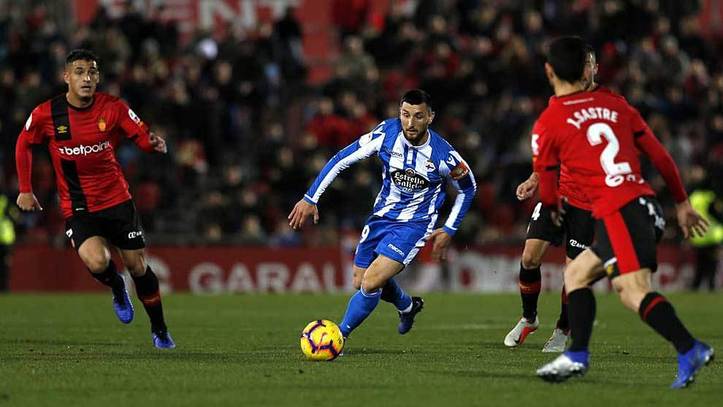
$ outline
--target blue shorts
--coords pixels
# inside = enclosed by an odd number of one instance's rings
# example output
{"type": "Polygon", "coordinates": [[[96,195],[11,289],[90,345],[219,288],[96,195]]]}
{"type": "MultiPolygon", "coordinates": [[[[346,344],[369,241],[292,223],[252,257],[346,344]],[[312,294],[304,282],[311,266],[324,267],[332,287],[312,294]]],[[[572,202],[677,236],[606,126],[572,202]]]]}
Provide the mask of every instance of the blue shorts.
{"type": "Polygon", "coordinates": [[[378,217],[372,215],[367,222],[362,232],[361,238],[357,247],[354,260],[354,265],[361,268],[367,268],[378,255],[383,255],[406,266],[413,260],[432,232],[433,222],[401,222],[378,217]]]}

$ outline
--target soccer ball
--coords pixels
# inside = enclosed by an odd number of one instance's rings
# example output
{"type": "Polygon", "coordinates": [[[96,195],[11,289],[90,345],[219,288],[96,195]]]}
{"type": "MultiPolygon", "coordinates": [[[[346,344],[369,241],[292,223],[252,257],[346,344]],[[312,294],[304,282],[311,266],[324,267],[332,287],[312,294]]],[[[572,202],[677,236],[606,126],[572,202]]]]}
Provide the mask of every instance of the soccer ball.
{"type": "Polygon", "coordinates": [[[309,323],[303,330],[300,339],[301,350],[307,359],[317,361],[330,361],[339,356],[342,351],[344,344],[344,339],[339,328],[334,322],[327,320],[316,320],[309,323]]]}

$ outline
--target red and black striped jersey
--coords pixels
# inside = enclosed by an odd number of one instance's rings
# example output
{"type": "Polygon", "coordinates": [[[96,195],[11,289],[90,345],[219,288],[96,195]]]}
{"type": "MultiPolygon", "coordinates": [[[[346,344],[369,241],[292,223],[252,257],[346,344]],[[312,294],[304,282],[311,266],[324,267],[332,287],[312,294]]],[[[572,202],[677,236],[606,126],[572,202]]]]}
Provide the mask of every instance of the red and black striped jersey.
{"type": "Polygon", "coordinates": [[[40,104],[32,112],[18,138],[16,149],[16,159],[20,192],[32,192],[31,182],[32,144],[47,144],[55,172],[62,213],[65,218],[81,212],[94,212],[111,207],[131,199],[127,183],[115,155],[115,149],[123,137],[131,138],[143,151],[152,152],[154,147],[150,144],[148,126],[119,98],[97,91],[91,105],[84,108],[77,108],[69,104],[64,94],[40,104]]]}
{"type": "Polygon", "coordinates": [[[558,205],[558,185],[554,178],[560,168],[564,167],[573,184],[584,189],[584,194],[591,201],[594,217],[601,218],[617,210],[638,196],[655,194],[641,174],[640,153],[646,154],[665,180],[676,202],[686,201],[687,196],[675,163],[635,108],[629,105],[623,97],[603,88],[592,91],[585,91],[559,97],[551,98],[549,105],[539,118],[539,151],[533,167],[540,175],[540,196],[544,206],[558,205]]]}

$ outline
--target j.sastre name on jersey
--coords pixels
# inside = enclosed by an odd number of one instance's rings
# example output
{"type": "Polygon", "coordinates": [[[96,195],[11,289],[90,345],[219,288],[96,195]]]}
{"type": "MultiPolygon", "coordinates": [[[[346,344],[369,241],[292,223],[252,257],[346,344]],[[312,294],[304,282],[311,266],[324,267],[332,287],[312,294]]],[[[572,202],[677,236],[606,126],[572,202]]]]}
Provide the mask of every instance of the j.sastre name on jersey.
{"type": "Polygon", "coordinates": [[[393,171],[391,175],[395,185],[405,192],[416,192],[428,188],[429,184],[428,180],[418,174],[411,168],[393,171]]]}

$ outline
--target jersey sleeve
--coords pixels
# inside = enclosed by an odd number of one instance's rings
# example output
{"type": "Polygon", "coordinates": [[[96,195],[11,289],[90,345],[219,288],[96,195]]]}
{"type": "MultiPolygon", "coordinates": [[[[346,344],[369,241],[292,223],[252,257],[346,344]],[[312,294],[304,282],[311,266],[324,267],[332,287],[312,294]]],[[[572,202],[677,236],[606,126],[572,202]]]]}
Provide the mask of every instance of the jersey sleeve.
{"type": "Polygon", "coordinates": [[[539,132],[536,139],[538,151],[536,158],[533,146],[533,171],[539,174],[539,184],[540,198],[544,206],[557,206],[558,202],[558,183],[556,178],[560,167],[559,150],[556,144],[556,140],[553,135],[549,133],[543,125],[538,122],[536,126],[539,132]]]}
{"type": "Polygon", "coordinates": [[[660,142],[636,109],[631,106],[632,118],[631,127],[633,131],[635,144],[639,150],[645,153],[662,176],[671,192],[676,203],[680,203],[684,201],[688,198],[677,167],[674,161],[666,149],[660,142]]]}
{"type": "Polygon", "coordinates": [[[119,118],[119,124],[122,129],[125,136],[131,140],[141,149],[146,152],[153,152],[154,148],[150,141],[150,129],[125,102],[118,100],[116,104],[117,113],[119,118]]]}
{"type": "Polygon", "coordinates": [[[532,158],[533,165],[539,155],[540,149],[540,135],[542,134],[543,128],[538,119],[534,124],[532,130],[530,142],[532,158]]]}
{"type": "Polygon", "coordinates": [[[384,129],[384,121],[372,131],[362,136],[356,141],[351,144],[340,151],[329,160],[305,194],[303,199],[311,204],[316,205],[321,196],[326,189],[341,172],[356,162],[369,157],[374,154],[379,152],[385,136],[384,129]]]}
{"type": "Polygon", "coordinates": [[[449,170],[446,175],[456,189],[458,193],[451,211],[443,227],[444,231],[451,236],[455,234],[462,220],[470,208],[475,196],[477,187],[474,176],[467,163],[456,151],[452,150],[445,162],[449,170]]]}
{"type": "Polygon", "coordinates": [[[42,111],[41,106],[35,108],[28,118],[16,141],[16,148],[15,155],[19,192],[24,193],[32,192],[32,185],[31,181],[32,175],[32,145],[44,143],[47,139],[47,135],[43,132],[43,122],[46,118],[42,111]]]}

